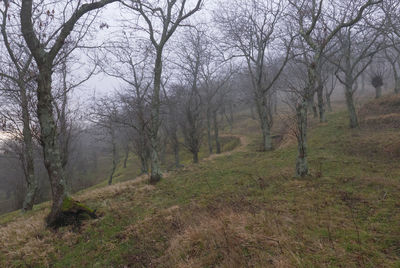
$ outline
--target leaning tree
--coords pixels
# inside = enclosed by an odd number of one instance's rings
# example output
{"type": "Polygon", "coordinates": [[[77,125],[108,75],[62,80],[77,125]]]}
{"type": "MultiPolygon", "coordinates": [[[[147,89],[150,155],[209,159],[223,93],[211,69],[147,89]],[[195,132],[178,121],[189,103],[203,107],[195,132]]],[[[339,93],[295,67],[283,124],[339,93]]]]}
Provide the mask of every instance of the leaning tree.
{"type": "Polygon", "coordinates": [[[64,46],[68,37],[73,33],[78,36],[73,40],[81,41],[83,37],[89,30],[87,28],[91,23],[78,24],[79,20],[83,17],[90,21],[93,17],[90,13],[118,0],[106,0],[92,1],[89,3],[81,3],[81,1],[63,1],[54,4],[53,8],[43,2],[38,3],[41,6],[34,5],[33,0],[25,0],[21,2],[20,15],[21,31],[30,52],[35,60],[39,72],[37,76],[37,88],[36,92],[38,101],[37,110],[41,130],[40,137],[40,141],[43,149],[44,163],[48,173],[52,192],[52,204],[50,213],[46,219],[48,226],[54,226],[65,224],[69,214],[65,213],[65,209],[71,207],[72,200],[67,191],[67,187],[62,165],[59,144],[57,141],[57,126],[54,117],[52,86],[52,79],[53,69],[60,52],[64,46]],[[34,11],[41,8],[49,9],[41,18],[43,20],[36,24],[33,23],[34,11]],[[69,15],[66,10],[72,10],[69,15]],[[79,26],[74,33],[74,27],[79,26]]]}

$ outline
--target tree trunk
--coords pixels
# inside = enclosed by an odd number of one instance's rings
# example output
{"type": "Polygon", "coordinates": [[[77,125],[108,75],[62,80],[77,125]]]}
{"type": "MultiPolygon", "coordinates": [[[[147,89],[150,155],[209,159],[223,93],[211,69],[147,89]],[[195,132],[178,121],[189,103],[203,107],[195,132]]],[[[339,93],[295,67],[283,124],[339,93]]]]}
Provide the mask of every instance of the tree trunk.
{"type": "Polygon", "coordinates": [[[108,182],[108,185],[111,185],[112,183],[113,178],[117,165],[117,146],[115,140],[115,136],[113,128],[113,126],[111,126],[111,134],[112,152],[112,168],[108,182]]]}
{"type": "Polygon", "coordinates": [[[178,138],[176,134],[176,132],[174,133],[173,142],[173,147],[175,162],[175,166],[176,168],[180,168],[181,167],[180,163],[179,148],[179,143],[178,138]]]}
{"type": "Polygon", "coordinates": [[[159,158],[159,140],[158,133],[160,122],[159,123],[160,100],[161,77],[162,73],[163,66],[162,59],[162,49],[158,48],[155,64],[154,75],[154,86],[153,93],[151,101],[151,128],[150,133],[151,153],[150,151],[151,168],[150,183],[154,184],[160,181],[162,177],[159,158]]]}
{"type": "Polygon", "coordinates": [[[148,164],[147,159],[144,155],[140,155],[141,167],[141,174],[147,174],[148,172],[148,164]]]}
{"type": "Polygon", "coordinates": [[[259,117],[263,140],[262,149],[264,151],[271,151],[272,149],[272,140],[270,128],[271,122],[270,123],[269,113],[268,109],[269,109],[267,101],[265,96],[260,96],[262,97],[258,97],[256,101],[257,105],[257,109],[259,117]]]}
{"type": "Polygon", "coordinates": [[[395,94],[399,94],[400,92],[400,77],[396,76],[395,77],[395,85],[394,90],[395,94]]]}
{"type": "Polygon", "coordinates": [[[197,164],[199,161],[198,154],[197,150],[196,152],[192,152],[193,156],[193,163],[197,164]]]}
{"type": "Polygon", "coordinates": [[[366,85],[365,80],[366,80],[365,76],[365,72],[362,72],[361,75],[361,92],[365,92],[366,89],[366,85]]]}
{"type": "Polygon", "coordinates": [[[234,108],[232,102],[230,102],[229,105],[229,118],[228,123],[230,126],[230,131],[234,130],[233,129],[234,119],[234,108]]]}
{"type": "Polygon", "coordinates": [[[317,88],[317,96],[318,102],[319,118],[321,123],[327,122],[325,110],[325,107],[323,95],[323,90],[324,88],[322,84],[320,84],[317,88]]]}
{"type": "Polygon", "coordinates": [[[334,111],[333,110],[331,104],[331,96],[328,94],[326,94],[326,101],[329,113],[330,112],[334,111]]]}
{"type": "Polygon", "coordinates": [[[38,99],[37,110],[41,131],[41,143],[43,148],[44,164],[47,170],[50,182],[52,193],[52,205],[50,213],[47,218],[47,224],[50,226],[54,226],[63,220],[62,208],[64,200],[68,199],[67,187],[62,166],[59,145],[56,135],[57,135],[57,128],[54,120],[53,107],[53,100],[51,90],[52,76],[51,66],[39,66],[40,73],[38,79],[38,99]]]}
{"type": "Polygon", "coordinates": [[[349,115],[349,124],[350,128],[355,128],[359,127],[358,119],[353,97],[353,93],[351,84],[349,85],[345,85],[345,93],[346,103],[349,115]]]}
{"type": "Polygon", "coordinates": [[[318,118],[318,114],[316,104],[315,106],[314,95],[309,99],[309,103],[308,104],[310,108],[313,112],[313,116],[314,118],[318,118]]]}
{"type": "Polygon", "coordinates": [[[251,118],[254,120],[256,120],[256,117],[254,111],[254,107],[252,104],[250,107],[251,114],[251,118]]]}
{"type": "Polygon", "coordinates": [[[218,125],[217,110],[214,110],[213,113],[214,132],[215,139],[216,145],[216,153],[219,154],[221,153],[221,147],[219,139],[219,132],[218,125]]]}
{"type": "Polygon", "coordinates": [[[207,109],[207,113],[206,111],[207,121],[207,138],[209,150],[209,154],[211,154],[213,153],[213,149],[211,133],[211,110],[208,106],[207,109]]]}
{"type": "Polygon", "coordinates": [[[298,131],[297,135],[298,147],[298,153],[296,165],[296,176],[299,176],[303,177],[308,175],[307,149],[307,110],[308,104],[306,100],[303,100],[301,104],[296,107],[297,117],[297,125],[298,131]]]}
{"type": "Polygon", "coordinates": [[[33,142],[30,126],[29,103],[27,98],[25,85],[19,85],[20,90],[21,108],[22,112],[23,128],[23,135],[24,163],[26,172],[27,192],[23,204],[23,211],[27,211],[32,210],[35,200],[36,195],[38,190],[38,180],[34,172],[34,165],[33,142]]]}
{"type": "Polygon", "coordinates": [[[127,161],[129,157],[129,148],[130,147],[126,146],[125,151],[125,155],[123,165],[124,170],[126,167],[127,169],[127,161]]]}
{"type": "Polygon", "coordinates": [[[382,95],[382,86],[379,86],[375,88],[376,93],[376,97],[375,98],[377,99],[381,97],[382,95]]]}

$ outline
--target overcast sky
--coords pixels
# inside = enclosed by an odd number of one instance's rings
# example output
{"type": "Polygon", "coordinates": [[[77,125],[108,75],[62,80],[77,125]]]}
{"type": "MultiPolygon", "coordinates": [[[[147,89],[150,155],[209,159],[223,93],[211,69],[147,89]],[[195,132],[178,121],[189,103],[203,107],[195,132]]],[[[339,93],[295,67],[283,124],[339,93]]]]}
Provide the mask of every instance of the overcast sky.
{"type": "MultiPolygon", "coordinates": [[[[74,93],[74,98],[78,98],[79,102],[84,101],[88,98],[92,98],[94,91],[97,97],[112,94],[115,90],[120,88],[123,84],[119,79],[111,77],[105,74],[101,73],[93,76],[74,93]]],[[[102,10],[101,15],[97,18],[98,22],[106,22],[109,27],[108,29],[103,29],[96,34],[96,42],[101,43],[112,39],[116,32],[122,31],[121,25],[122,23],[122,19],[128,18],[128,14],[125,9],[121,9],[118,3],[114,3],[107,6],[102,10]]],[[[214,1],[206,1],[201,11],[190,18],[190,21],[200,21],[210,23],[211,21],[211,11],[213,7],[215,7],[217,1],[213,0],[214,1]]],[[[176,39],[179,38],[179,32],[176,32],[172,39],[176,39]]],[[[147,34],[138,32],[137,36],[144,36],[148,38],[147,34]]],[[[195,4],[195,0],[190,0],[187,2],[191,5],[195,4]]]]}

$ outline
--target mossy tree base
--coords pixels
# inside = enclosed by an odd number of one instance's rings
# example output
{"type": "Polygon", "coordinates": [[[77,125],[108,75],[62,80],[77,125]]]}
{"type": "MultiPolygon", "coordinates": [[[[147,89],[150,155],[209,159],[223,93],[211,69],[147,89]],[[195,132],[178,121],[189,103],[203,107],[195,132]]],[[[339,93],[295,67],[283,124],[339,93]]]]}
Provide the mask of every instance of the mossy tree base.
{"type": "Polygon", "coordinates": [[[70,225],[79,226],[83,220],[87,220],[93,218],[97,218],[96,211],[91,209],[82,203],[72,199],[71,197],[66,197],[62,203],[61,210],[57,214],[51,221],[47,220],[47,223],[49,227],[56,229],[63,226],[68,226],[70,225]]]}
{"type": "Polygon", "coordinates": [[[156,184],[161,181],[162,177],[160,174],[153,174],[150,176],[149,183],[153,185],[156,184]]]}

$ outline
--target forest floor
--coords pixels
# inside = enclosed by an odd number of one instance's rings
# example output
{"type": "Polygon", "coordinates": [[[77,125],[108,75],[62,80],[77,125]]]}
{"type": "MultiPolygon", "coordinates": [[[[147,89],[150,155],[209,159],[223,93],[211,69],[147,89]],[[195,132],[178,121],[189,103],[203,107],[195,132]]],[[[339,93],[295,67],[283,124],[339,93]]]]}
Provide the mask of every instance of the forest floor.
{"type": "Polygon", "coordinates": [[[117,183],[111,186],[98,186],[78,193],[73,197],[97,209],[100,215],[98,219],[86,221],[79,228],[64,227],[55,232],[44,228],[44,218],[49,210],[49,203],[37,205],[33,211],[23,215],[17,211],[0,217],[0,267],[248,267],[400,267],[400,136],[397,124],[400,113],[400,98],[386,97],[382,100],[369,102],[361,111],[366,111],[360,129],[349,130],[346,112],[341,111],[328,114],[328,123],[313,122],[309,134],[309,160],[311,175],[304,178],[293,177],[297,146],[294,138],[289,135],[278,142],[273,152],[259,152],[259,133],[257,122],[242,115],[237,119],[232,132],[224,132],[232,138],[225,140],[224,153],[218,157],[203,155],[203,160],[197,165],[185,164],[184,168],[168,172],[158,185],[149,185],[145,176],[135,178],[130,167],[119,169],[117,183]]]}

